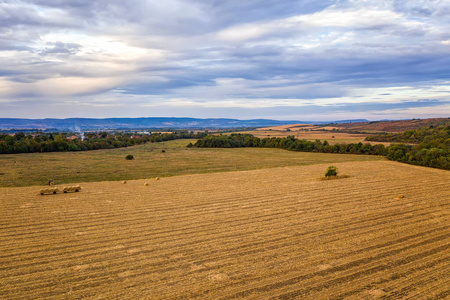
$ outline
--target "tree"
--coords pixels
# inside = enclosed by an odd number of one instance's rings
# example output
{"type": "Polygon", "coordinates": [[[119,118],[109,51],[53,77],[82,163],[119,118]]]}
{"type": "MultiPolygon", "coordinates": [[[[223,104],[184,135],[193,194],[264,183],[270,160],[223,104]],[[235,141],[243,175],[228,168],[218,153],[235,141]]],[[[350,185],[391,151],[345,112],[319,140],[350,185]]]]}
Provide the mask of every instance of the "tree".
{"type": "Polygon", "coordinates": [[[337,167],[333,166],[329,166],[326,171],[325,176],[325,177],[336,176],[338,172],[337,167]]]}

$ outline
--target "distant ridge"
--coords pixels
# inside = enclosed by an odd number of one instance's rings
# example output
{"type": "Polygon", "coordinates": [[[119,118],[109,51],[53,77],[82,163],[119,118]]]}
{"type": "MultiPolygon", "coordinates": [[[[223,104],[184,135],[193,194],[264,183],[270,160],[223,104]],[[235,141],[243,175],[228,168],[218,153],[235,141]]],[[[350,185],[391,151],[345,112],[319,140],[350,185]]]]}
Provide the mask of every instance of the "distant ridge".
{"type": "Polygon", "coordinates": [[[369,120],[365,119],[353,119],[349,120],[342,120],[331,122],[336,124],[345,123],[356,123],[365,122],[369,122],[369,120]]]}
{"type": "Polygon", "coordinates": [[[85,118],[52,119],[54,118],[40,119],[2,118],[0,118],[0,130],[14,129],[19,130],[53,130],[64,131],[97,130],[118,130],[123,129],[127,130],[138,129],[162,129],[166,128],[175,129],[206,129],[229,128],[256,127],[275,126],[302,123],[315,124],[324,122],[285,121],[262,119],[243,120],[222,118],[210,118],[206,119],[194,118],[158,117],[149,117],[147,118],[107,118],[103,119],[85,118]]]}

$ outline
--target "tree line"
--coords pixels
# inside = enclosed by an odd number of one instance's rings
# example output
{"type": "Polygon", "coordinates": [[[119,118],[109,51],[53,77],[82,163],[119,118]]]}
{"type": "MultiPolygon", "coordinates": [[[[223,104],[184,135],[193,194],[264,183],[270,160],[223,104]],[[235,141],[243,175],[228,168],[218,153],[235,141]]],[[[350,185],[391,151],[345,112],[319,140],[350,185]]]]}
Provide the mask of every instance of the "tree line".
{"type": "Polygon", "coordinates": [[[441,126],[431,126],[414,130],[408,130],[401,133],[386,133],[367,137],[366,140],[369,141],[390,142],[396,144],[391,144],[387,157],[389,159],[418,165],[446,169],[450,169],[450,125],[443,125],[441,126]]]}
{"type": "Polygon", "coordinates": [[[229,135],[208,135],[200,139],[192,146],[204,148],[227,148],[250,147],[277,148],[293,151],[328,153],[353,154],[378,155],[386,156],[388,159],[413,164],[450,170],[450,148],[449,139],[447,138],[444,143],[438,143],[439,146],[433,146],[437,143],[433,139],[427,143],[421,143],[418,145],[406,145],[401,143],[393,144],[387,147],[382,144],[372,145],[368,143],[362,143],[338,144],[330,145],[327,141],[321,142],[320,140],[310,141],[298,139],[292,136],[282,138],[278,137],[266,138],[261,139],[250,134],[233,134],[229,135]]]}
{"type": "Polygon", "coordinates": [[[366,141],[384,142],[401,143],[416,144],[425,143],[430,144],[435,147],[439,147],[444,148],[449,146],[450,140],[450,124],[445,126],[431,126],[414,130],[409,130],[399,133],[385,133],[366,137],[366,141]]]}
{"type": "Polygon", "coordinates": [[[324,143],[317,139],[314,142],[310,141],[297,139],[293,136],[264,138],[261,139],[250,134],[244,134],[236,133],[229,135],[209,135],[197,141],[193,146],[203,148],[228,148],[251,147],[274,148],[279,148],[292,151],[311,152],[353,154],[360,154],[383,155],[387,155],[387,148],[382,144],[375,145],[358,143],[330,145],[325,139],[324,143]]]}
{"type": "Polygon", "coordinates": [[[76,137],[69,133],[47,133],[25,134],[22,131],[13,135],[4,134],[0,134],[0,154],[30,153],[41,152],[84,151],[102,149],[110,149],[133,146],[150,142],[159,142],[180,139],[190,139],[188,138],[198,139],[207,135],[207,132],[199,132],[178,131],[170,133],[158,133],[144,134],[122,133],[109,133],[105,132],[95,133],[85,133],[83,140],[80,136],[76,137]]]}

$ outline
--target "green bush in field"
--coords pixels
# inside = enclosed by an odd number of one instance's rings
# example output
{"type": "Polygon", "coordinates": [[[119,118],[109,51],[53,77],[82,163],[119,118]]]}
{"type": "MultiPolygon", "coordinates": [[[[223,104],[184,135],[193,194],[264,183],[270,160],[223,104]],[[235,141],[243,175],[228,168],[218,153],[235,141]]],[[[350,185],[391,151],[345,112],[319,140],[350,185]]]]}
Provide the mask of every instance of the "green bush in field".
{"type": "Polygon", "coordinates": [[[124,158],[127,160],[133,160],[134,159],[133,155],[129,154],[124,158]]]}
{"type": "Polygon", "coordinates": [[[325,177],[336,176],[337,176],[337,167],[333,166],[329,166],[326,171],[325,176],[325,177]]]}

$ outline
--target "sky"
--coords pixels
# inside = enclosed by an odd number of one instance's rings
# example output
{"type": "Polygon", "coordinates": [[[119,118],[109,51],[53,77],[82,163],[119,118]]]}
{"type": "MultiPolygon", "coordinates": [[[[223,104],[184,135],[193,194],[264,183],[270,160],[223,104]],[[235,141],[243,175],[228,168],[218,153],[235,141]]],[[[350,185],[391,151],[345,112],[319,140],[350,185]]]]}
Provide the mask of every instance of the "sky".
{"type": "Polygon", "coordinates": [[[355,119],[375,120],[450,117],[450,0],[209,0],[0,0],[0,118],[137,117],[183,117],[325,121],[355,119]]]}

